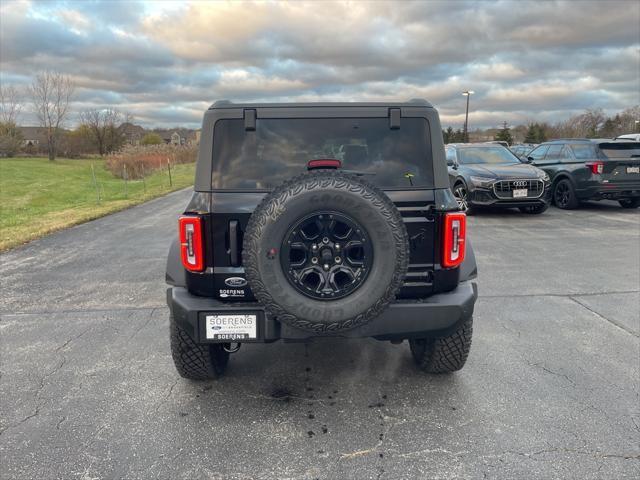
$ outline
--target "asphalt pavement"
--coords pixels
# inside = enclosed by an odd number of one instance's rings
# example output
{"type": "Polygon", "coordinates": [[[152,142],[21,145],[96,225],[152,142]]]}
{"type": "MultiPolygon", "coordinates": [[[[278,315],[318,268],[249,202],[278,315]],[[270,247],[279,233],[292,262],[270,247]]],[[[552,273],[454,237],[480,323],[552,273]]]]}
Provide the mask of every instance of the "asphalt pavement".
{"type": "Polygon", "coordinates": [[[425,375],[412,366],[408,346],[365,340],[326,339],[310,344],[245,345],[231,360],[227,374],[221,381],[197,383],[181,379],[173,367],[168,344],[168,311],[165,304],[164,268],[169,241],[176,228],[176,219],[191,193],[183,191],[107,217],[59,232],[0,256],[0,474],[2,479],[294,479],[505,478],[613,479],[640,478],[640,211],[622,210],[613,202],[594,203],[573,212],[552,209],[540,216],[490,210],[470,218],[469,232],[479,263],[479,292],[471,353],[465,369],[450,376],[425,375]]]}

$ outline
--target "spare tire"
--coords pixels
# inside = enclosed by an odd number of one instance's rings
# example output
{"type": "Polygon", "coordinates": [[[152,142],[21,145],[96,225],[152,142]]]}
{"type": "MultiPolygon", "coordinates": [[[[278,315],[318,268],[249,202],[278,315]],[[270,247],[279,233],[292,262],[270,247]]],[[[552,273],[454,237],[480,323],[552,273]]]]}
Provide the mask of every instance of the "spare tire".
{"type": "Polygon", "coordinates": [[[408,235],[399,211],[384,193],[362,178],[337,171],[321,170],[302,174],[286,182],[266,196],[251,216],[244,236],[243,263],[248,283],[254,295],[267,311],[283,323],[317,333],[342,331],[364,324],[379,315],[394,299],[405,277],[408,265],[408,235]]]}

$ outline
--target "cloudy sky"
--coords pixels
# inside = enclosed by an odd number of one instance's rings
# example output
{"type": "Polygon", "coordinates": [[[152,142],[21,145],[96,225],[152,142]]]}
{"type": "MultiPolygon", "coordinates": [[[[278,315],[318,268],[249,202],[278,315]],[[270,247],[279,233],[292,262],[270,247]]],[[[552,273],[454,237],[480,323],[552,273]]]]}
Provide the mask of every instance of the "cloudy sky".
{"type": "MultiPolygon", "coordinates": [[[[138,123],[148,126],[199,126],[203,110],[216,99],[239,101],[345,101],[426,98],[439,109],[443,125],[462,126],[464,119],[464,89],[472,89],[470,127],[494,127],[504,120],[514,124],[532,120],[557,121],[588,108],[601,108],[612,113],[640,103],[640,1],[577,2],[525,1],[373,2],[247,3],[243,2],[21,1],[0,1],[0,64],[2,85],[27,86],[34,72],[46,69],[62,71],[72,77],[77,87],[73,109],[113,107],[132,113],[138,123]]],[[[21,123],[33,125],[33,117],[26,111],[21,123]]]]}

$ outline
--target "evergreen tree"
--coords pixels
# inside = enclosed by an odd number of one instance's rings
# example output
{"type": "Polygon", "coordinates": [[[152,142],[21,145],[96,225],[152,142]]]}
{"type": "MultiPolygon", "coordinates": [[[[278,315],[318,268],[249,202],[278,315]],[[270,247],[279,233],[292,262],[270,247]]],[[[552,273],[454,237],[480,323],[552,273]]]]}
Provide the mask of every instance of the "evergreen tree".
{"type": "Polygon", "coordinates": [[[499,141],[504,141],[508,143],[508,145],[512,145],[513,141],[513,138],[511,134],[510,129],[508,126],[506,121],[504,122],[503,123],[503,128],[497,132],[494,138],[494,140],[499,141]]]}
{"type": "Polygon", "coordinates": [[[547,129],[547,125],[543,123],[544,124],[537,124],[536,122],[536,131],[537,129],[536,142],[534,143],[541,143],[547,141],[547,135],[546,133],[547,129]]]}
{"type": "Polygon", "coordinates": [[[611,138],[615,137],[615,133],[617,129],[616,121],[618,118],[615,119],[607,118],[604,123],[600,131],[598,136],[605,138],[611,138]]]}
{"type": "Polygon", "coordinates": [[[546,129],[547,131],[547,125],[543,123],[530,123],[528,126],[525,138],[524,139],[524,143],[528,143],[533,144],[545,142],[547,139],[546,129]]]}
{"type": "Polygon", "coordinates": [[[539,143],[537,140],[538,132],[539,132],[537,124],[531,123],[528,127],[524,140],[524,143],[534,144],[535,143],[539,143]]]}
{"type": "Polygon", "coordinates": [[[455,134],[453,129],[450,125],[446,130],[447,131],[443,130],[443,136],[444,142],[445,144],[452,143],[455,141],[455,137],[454,139],[455,134]]]}

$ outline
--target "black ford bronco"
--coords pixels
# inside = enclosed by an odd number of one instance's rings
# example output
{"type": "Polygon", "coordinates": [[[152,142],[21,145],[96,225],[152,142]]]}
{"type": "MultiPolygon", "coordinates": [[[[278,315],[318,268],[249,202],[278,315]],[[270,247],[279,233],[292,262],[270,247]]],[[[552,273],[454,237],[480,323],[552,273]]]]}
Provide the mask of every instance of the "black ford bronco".
{"type": "Polygon", "coordinates": [[[230,354],[246,342],[305,342],[319,336],[368,337],[399,343],[407,339],[416,364],[426,372],[445,373],[461,369],[469,354],[472,332],[472,315],[477,297],[475,256],[466,236],[466,219],[450,189],[438,111],[423,99],[401,103],[237,104],[225,101],[214,103],[204,115],[193,197],[179,221],[179,234],[170,250],[166,273],[172,355],[179,374],[190,379],[213,379],[224,372],[230,354]]]}

